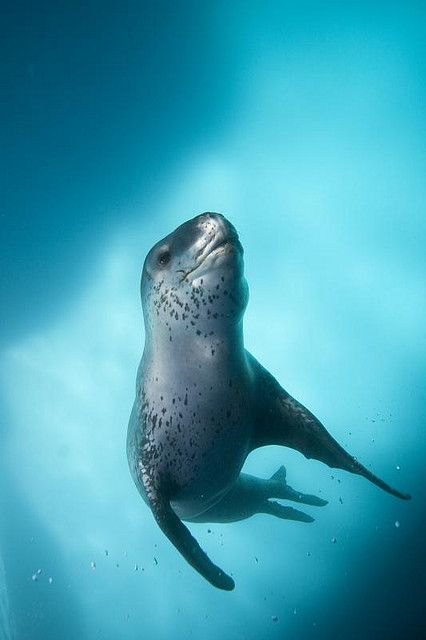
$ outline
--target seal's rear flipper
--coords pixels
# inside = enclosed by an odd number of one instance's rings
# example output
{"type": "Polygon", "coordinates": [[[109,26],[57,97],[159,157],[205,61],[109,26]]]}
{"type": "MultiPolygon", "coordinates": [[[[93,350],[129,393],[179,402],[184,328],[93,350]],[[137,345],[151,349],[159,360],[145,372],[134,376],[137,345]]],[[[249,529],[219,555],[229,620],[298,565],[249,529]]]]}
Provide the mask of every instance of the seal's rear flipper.
{"type": "Polygon", "coordinates": [[[275,501],[271,500],[266,500],[259,509],[259,513],[263,513],[275,516],[282,519],[298,521],[308,523],[314,522],[314,518],[311,516],[299,510],[295,509],[291,507],[285,506],[275,501]]]}
{"type": "Polygon", "coordinates": [[[262,446],[275,444],[290,447],[299,451],[308,458],[312,458],[320,461],[331,467],[342,469],[363,476],[382,489],[401,499],[407,500],[412,497],[393,488],[369,471],[352,456],[347,453],[327,431],[318,419],[308,410],[285,391],[271,374],[265,369],[249,354],[250,361],[256,376],[256,380],[259,386],[259,396],[262,400],[258,408],[259,420],[252,447],[256,448],[262,446]]]}
{"type": "Polygon", "coordinates": [[[281,465],[275,473],[274,472],[270,478],[270,481],[275,481],[281,483],[286,484],[286,475],[287,475],[285,466],[281,465]]]}
{"type": "Polygon", "coordinates": [[[213,585],[218,588],[229,591],[234,589],[235,584],[232,578],[225,573],[210,560],[207,555],[201,548],[198,543],[172,509],[168,501],[161,498],[161,496],[154,496],[151,490],[150,495],[150,506],[157,523],[165,534],[187,561],[194,568],[213,585]]]}
{"type": "Polygon", "coordinates": [[[269,497],[273,497],[290,500],[296,502],[306,504],[313,506],[324,506],[328,504],[328,501],[313,495],[300,492],[295,490],[286,483],[286,470],[283,465],[269,478],[270,493],[269,497]]]}

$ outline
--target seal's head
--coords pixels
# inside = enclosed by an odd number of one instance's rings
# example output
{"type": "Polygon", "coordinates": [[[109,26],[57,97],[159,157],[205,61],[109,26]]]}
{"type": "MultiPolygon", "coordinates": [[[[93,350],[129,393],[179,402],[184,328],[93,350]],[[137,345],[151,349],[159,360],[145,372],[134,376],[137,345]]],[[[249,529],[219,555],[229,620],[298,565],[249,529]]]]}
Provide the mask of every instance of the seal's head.
{"type": "Polygon", "coordinates": [[[243,270],[243,250],[235,228],[223,215],[215,213],[204,213],[184,223],[154,246],[147,255],[142,272],[141,293],[146,329],[151,330],[160,326],[167,331],[171,343],[176,324],[190,334],[203,335],[213,331],[217,334],[218,325],[226,326],[238,323],[241,319],[248,300],[248,289],[243,270]]]}

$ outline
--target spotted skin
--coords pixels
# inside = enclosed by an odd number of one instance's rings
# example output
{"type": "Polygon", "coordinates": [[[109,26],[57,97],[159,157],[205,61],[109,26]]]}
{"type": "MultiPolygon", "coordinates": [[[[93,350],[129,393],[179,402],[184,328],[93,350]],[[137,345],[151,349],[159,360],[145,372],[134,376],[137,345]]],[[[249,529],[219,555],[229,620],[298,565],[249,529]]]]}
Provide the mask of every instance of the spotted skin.
{"type": "MultiPolygon", "coordinates": [[[[364,468],[340,447],[315,417],[281,388],[277,381],[245,350],[243,342],[243,316],[248,300],[248,288],[243,272],[243,250],[234,227],[220,214],[206,213],[186,222],[152,248],[145,260],[141,283],[141,294],[145,326],[145,346],[137,377],[136,394],[128,429],[127,452],[131,474],[140,493],[149,506],[161,529],[191,565],[217,588],[232,590],[235,582],[208,558],[181,520],[215,522],[239,520],[258,513],[267,513],[281,518],[311,521],[309,516],[273,501],[273,497],[295,499],[296,493],[284,484],[256,478],[240,472],[247,456],[255,448],[269,444],[280,444],[294,448],[329,465],[363,475],[382,488],[402,498],[408,497],[391,488],[364,468]]],[[[318,505],[326,503],[314,497],[298,493],[301,502],[318,505]]]]}

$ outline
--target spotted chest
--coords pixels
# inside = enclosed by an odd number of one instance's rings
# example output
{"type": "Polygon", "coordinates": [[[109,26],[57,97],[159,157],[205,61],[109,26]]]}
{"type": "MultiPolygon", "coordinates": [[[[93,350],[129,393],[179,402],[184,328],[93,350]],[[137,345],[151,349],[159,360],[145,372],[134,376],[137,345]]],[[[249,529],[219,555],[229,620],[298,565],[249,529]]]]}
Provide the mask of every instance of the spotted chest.
{"type": "Polygon", "coordinates": [[[161,390],[161,383],[154,381],[141,387],[138,397],[138,459],[142,469],[155,469],[159,482],[166,483],[175,497],[197,493],[214,493],[221,490],[223,484],[231,482],[238,474],[246,456],[251,430],[247,396],[243,389],[230,378],[223,389],[217,390],[201,381],[185,386],[178,390],[161,390]]]}

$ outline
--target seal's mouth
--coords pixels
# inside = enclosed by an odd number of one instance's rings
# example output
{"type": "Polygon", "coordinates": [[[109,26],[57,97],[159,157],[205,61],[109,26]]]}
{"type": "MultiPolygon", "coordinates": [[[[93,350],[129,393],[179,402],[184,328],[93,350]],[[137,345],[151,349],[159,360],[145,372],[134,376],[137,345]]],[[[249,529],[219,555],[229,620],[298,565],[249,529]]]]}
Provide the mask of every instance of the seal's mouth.
{"type": "Polygon", "coordinates": [[[237,234],[232,232],[226,235],[218,233],[214,234],[208,241],[200,251],[196,254],[195,259],[196,262],[193,268],[186,272],[182,270],[183,275],[180,279],[181,283],[200,268],[207,259],[207,258],[222,255],[231,254],[235,251],[242,253],[243,249],[237,234]]]}

